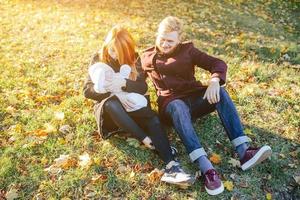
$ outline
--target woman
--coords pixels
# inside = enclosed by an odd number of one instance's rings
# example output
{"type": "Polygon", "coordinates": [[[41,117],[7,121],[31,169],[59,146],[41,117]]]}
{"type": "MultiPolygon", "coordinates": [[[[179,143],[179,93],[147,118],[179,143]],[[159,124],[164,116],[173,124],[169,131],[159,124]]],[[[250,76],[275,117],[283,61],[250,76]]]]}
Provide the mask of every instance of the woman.
{"type": "Polygon", "coordinates": [[[207,156],[207,154],[200,142],[197,134],[193,126],[193,120],[201,117],[215,110],[217,111],[223,126],[240,159],[242,170],[250,169],[271,156],[271,148],[266,145],[259,148],[255,148],[249,147],[250,141],[248,137],[244,134],[242,125],[235,107],[230,97],[224,88],[219,86],[225,84],[226,78],[227,66],[225,62],[217,58],[210,56],[196,48],[192,42],[181,42],[181,36],[183,31],[181,21],[175,17],[170,16],[162,20],[159,26],[156,41],[156,45],[146,50],[142,56],[142,64],[143,68],[150,78],[157,90],[159,111],[162,117],[170,120],[181,139],[187,151],[192,162],[196,163],[203,175],[205,188],[209,195],[217,195],[223,192],[224,187],[218,174],[207,156]],[[199,67],[210,72],[211,76],[208,86],[202,85],[195,77],[195,66],[199,67]]]}
{"type": "MultiPolygon", "coordinates": [[[[178,162],[175,161],[168,139],[155,112],[151,110],[149,106],[140,109],[132,112],[126,112],[125,107],[132,108],[134,105],[126,95],[118,95],[118,97],[111,95],[111,92],[100,93],[95,91],[94,87],[95,83],[91,79],[89,74],[85,83],[83,92],[85,97],[97,101],[94,108],[94,112],[100,135],[105,139],[114,134],[124,131],[131,134],[134,137],[150,148],[155,148],[159,155],[166,165],[165,172],[161,180],[165,182],[176,184],[188,184],[193,182],[194,178],[183,171],[178,162]]],[[[104,85],[105,91],[114,91],[120,89],[126,92],[134,92],[144,95],[147,90],[147,86],[144,75],[141,71],[140,61],[135,51],[135,44],[133,39],[127,30],[118,25],[110,30],[100,51],[92,59],[90,66],[98,62],[104,63],[110,66],[116,73],[120,71],[120,66],[127,64],[131,67],[131,72],[128,79],[118,77],[112,80],[105,80],[111,83],[104,85]]]]}

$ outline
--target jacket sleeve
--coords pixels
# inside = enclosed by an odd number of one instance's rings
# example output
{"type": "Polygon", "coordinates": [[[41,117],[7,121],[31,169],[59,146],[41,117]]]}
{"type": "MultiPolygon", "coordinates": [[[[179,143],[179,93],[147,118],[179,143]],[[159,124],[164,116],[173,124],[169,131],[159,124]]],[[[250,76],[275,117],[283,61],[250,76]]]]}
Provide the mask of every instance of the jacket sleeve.
{"type": "MultiPolygon", "coordinates": [[[[104,93],[97,93],[94,89],[94,84],[91,79],[90,75],[88,75],[84,83],[83,92],[83,94],[86,98],[94,100],[99,102],[106,98],[110,96],[111,93],[110,92],[104,93]]],[[[89,66],[90,66],[97,62],[99,59],[97,54],[95,54],[92,58],[90,63],[89,66]]]]}
{"type": "Polygon", "coordinates": [[[193,64],[204,69],[208,71],[214,76],[216,76],[217,75],[220,79],[220,85],[223,85],[226,81],[227,66],[225,62],[217,58],[210,56],[196,48],[195,48],[192,43],[191,51],[190,49],[190,54],[192,58],[193,62],[193,64]]]}
{"type": "Polygon", "coordinates": [[[124,91],[129,92],[135,92],[144,95],[147,91],[148,88],[146,83],[145,80],[145,74],[143,70],[142,70],[140,57],[139,56],[136,62],[136,66],[137,72],[138,73],[136,81],[130,80],[131,79],[126,79],[126,86],[124,91]]]}

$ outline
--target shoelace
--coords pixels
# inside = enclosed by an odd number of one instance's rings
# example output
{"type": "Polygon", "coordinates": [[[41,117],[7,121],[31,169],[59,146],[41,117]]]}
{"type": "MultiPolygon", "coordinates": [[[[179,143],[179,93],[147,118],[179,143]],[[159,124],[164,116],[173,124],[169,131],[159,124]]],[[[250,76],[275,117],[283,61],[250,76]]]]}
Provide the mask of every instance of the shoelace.
{"type": "Polygon", "coordinates": [[[207,176],[210,181],[214,181],[214,176],[218,174],[213,170],[209,170],[207,173],[207,176]]]}

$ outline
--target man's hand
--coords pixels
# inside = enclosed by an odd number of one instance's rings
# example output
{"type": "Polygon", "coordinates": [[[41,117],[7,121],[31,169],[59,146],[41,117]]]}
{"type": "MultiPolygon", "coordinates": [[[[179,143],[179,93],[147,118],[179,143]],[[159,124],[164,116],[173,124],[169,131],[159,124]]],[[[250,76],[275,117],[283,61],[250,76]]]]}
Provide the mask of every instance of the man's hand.
{"type": "Polygon", "coordinates": [[[217,103],[220,101],[220,86],[219,81],[221,80],[217,77],[215,77],[211,79],[208,87],[204,95],[203,99],[207,98],[207,99],[210,104],[217,103]]]}

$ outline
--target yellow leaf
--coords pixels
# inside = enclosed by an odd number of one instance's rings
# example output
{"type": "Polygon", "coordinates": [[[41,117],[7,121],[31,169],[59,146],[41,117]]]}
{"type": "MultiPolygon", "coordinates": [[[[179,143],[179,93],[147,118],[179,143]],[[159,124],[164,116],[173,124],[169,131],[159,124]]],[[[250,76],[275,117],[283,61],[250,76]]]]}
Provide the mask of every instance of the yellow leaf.
{"type": "Polygon", "coordinates": [[[135,176],[135,172],[133,171],[131,172],[129,177],[132,178],[135,176]]]}
{"type": "Polygon", "coordinates": [[[64,138],[58,138],[58,143],[62,145],[66,144],[66,142],[64,138]]]}
{"type": "Polygon", "coordinates": [[[271,193],[267,193],[266,195],[266,199],[269,200],[273,199],[272,198],[272,194],[271,193]]]}
{"type": "Polygon", "coordinates": [[[215,164],[219,164],[221,161],[221,156],[215,153],[214,152],[210,158],[210,161],[215,164]]]}
{"type": "Polygon", "coordinates": [[[228,191],[232,191],[234,186],[233,184],[234,183],[230,181],[226,181],[224,182],[224,186],[228,191]]]}
{"type": "Polygon", "coordinates": [[[56,132],[56,128],[51,124],[50,123],[46,123],[44,124],[45,130],[47,133],[51,133],[56,132]]]}

